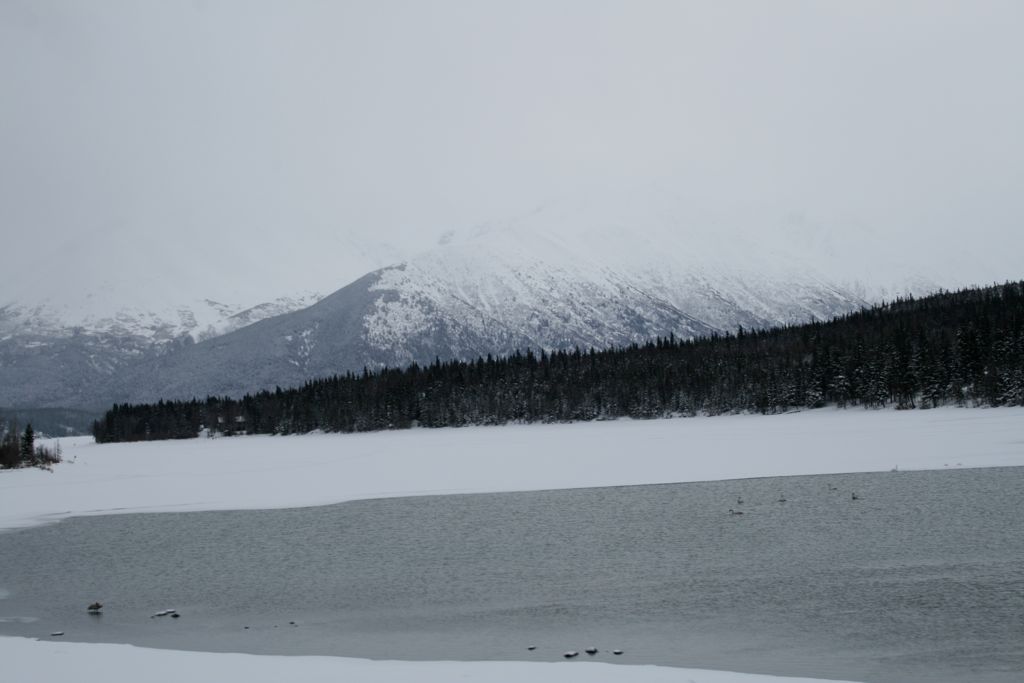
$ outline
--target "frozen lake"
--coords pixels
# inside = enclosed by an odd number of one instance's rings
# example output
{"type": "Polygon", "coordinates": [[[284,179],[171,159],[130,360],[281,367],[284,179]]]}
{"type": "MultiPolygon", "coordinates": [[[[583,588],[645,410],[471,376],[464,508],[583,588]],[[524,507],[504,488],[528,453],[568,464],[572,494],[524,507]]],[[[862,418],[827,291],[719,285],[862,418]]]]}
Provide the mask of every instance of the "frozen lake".
{"type": "Polygon", "coordinates": [[[600,660],[884,682],[939,681],[1020,681],[1024,675],[1024,524],[1019,513],[1024,467],[807,476],[570,490],[362,500],[324,507],[259,511],[167,513],[71,518],[58,524],[0,534],[0,635],[42,636],[64,630],[67,639],[201,650],[286,654],[323,654],[395,659],[556,660],[565,649],[601,648],[600,660]],[[103,616],[90,617],[84,607],[95,599],[106,603],[103,616]],[[165,607],[178,609],[181,619],[149,617],[165,607]],[[627,651],[619,658],[607,653],[615,646],[627,651]]]}

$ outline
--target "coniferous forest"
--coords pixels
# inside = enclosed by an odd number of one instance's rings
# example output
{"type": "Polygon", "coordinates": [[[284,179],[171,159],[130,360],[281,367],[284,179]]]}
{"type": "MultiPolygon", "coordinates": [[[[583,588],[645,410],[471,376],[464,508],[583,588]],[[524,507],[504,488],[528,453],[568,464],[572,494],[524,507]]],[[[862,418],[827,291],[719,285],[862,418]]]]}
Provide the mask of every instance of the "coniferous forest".
{"type": "Polygon", "coordinates": [[[976,406],[1024,405],[1024,281],[884,304],[823,323],[721,335],[694,340],[658,339],[647,344],[606,350],[535,352],[528,350],[507,357],[445,362],[316,379],[299,388],[260,392],[246,397],[115,405],[92,428],[98,442],[191,438],[201,433],[301,433],[316,430],[346,432],[404,428],[500,424],[512,422],[553,422],[747,412],[774,413],[821,406],[927,408],[943,405],[976,406]]]}

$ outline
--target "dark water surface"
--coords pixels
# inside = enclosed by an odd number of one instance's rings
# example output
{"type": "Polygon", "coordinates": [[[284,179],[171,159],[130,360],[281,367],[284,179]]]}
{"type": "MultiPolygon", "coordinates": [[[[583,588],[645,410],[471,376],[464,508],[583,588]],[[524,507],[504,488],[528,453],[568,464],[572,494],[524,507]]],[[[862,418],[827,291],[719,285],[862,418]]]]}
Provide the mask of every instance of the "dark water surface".
{"type": "Polygon", "coordinates": [[[646,663],[892,683],[923,681],[1024,681],[1024,468],[812,476],[578,490],[372,500],[292,510],[145,514],[81,518],[0,536],[0,634],[42,636],[61,630],[67,640],[117,642],[182,649],[414,659],[555,660],[565,649],[602,648],[595,659],[625,664],[646,663]],[[96,599],[106,604],[101,617],[86,615],[85,606],[96,599]],[[181,619],[149,616],[167,607],[179,610],[181,619]],[[607,653],[615,646],[627,651],[619,658],[607,653]]]}

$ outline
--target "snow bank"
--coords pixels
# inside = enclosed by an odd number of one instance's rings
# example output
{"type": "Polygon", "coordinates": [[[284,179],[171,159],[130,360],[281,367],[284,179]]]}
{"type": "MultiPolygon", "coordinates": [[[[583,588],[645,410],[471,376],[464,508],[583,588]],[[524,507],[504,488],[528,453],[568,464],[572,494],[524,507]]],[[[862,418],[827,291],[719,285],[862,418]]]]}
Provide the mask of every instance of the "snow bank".
{"type": "MultiPolygon", "coordinates": [[[[65,461],[52,472],[25,469],[0,473],[0,530],[42,523],[74,515],[167,511],[296,507],[370,498],[430,494],[531,490],[843,472],[1024,465],[1024,408],[946,409],[907,412],[822,409],[780,416],[750,416],[385,432],[368,434],[224,438],[138,444],[96,445],[88,439],[62,439],[65,461]]],[[[646,666],[626,666],[588,662],[380,662],[326,657],[280,657],[161,651],[131,647],[0,638],[5,680],[55,682],[101,670],[105,681],[245,680],[249,683],[284,680],[422,681],[442,680],[570,682],[691,680],[700,683],[743,683],[809,680],[646,666]]]]}
{"type": "Polygon", "coordinates": [[[179,683],[183,681],[244,681],[248,683],[278,683],[291,680],[306,683],[336,683],[340,681],[357,681],[361,683],[422,683],[462,681],[481,683],[623,683],[628,682],[663,683],[812,683],[812,679],[778,677],[717,671],[682,669],[644,665],[627,666],[590,662],[533,663],[529,662],[434,662],[380,661],[326,657],[291,657],[172,651],[139,648],[125,645],[83,644],[8,638],[0,638],[0,661],[4,661],[4,677],[8,681],[62,682],[74,680],[95,680],[90,672],[107,683],[179,683]]]}

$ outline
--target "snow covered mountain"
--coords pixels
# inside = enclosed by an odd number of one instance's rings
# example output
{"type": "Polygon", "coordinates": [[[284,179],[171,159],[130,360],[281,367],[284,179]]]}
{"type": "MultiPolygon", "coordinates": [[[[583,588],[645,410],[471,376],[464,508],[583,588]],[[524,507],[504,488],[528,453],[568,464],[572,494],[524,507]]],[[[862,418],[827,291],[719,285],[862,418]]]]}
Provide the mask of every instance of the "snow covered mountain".
{"type": "Polygon", "coordinates": [[[228,334],[174,350],[119,374],[109,394],[117,400],[140,401],[243,392],[295,385],[317,376],[450,358],[470,359],[522,349],[598,348],[644,342],[658,336],[694,337],[729,330],[822,320],[869,303],[851,288],[828,280],[804,259],[767,244],[724,233],[720,226],[683,230],[674,214],[636,205],[618,214],[606,211],[588,215],[586,205],[558,203],[506,223],[445,235],[437,247],[396,265],[374,271],[306,309],[268,319],[228,334]]]}
{"type": "Polygon", "coordinates": [[[939,288],[936,282],[875,255],[868,271],[833,245],[767,230],[753,238],[741,221],[694,214],[671,197],[654,192],[611,203],[588,197],[551,203],[512,220],[444,234],[434,248],[365,275],[327,297],[285,297],[244,310],[207,299],[164,315],[147,313],[141,306],[106,316],[83,317],[74,306],[56,314],[49,308],[8,305],[0,309],[0,405],[103,408],[115,401],[141,401],[244,392],[296,385],[317,376],[450,358],[469,359],[521,349],[597,348],[643,342],[658,336],[692,337],[723,331],[827,319],[873,302],[879,293],[924,293],[939,288]]]}
{"type": "Polygon", "coordinates": [[[805,278],[770,284],[763,281],[730,292],[704,274],[690,276],[693,288],[675,299],[697,302],[714,313],[715,325],[683,311],[668,298],[663,277],[660,290],[641,286],[650,282],[628,278],[615,271],[588,274],[560,271],[541,261],[525,264],[485,260],[477,250],[447,253],[448,259],[433,255],[371,273],[307,309],[269,319],[229,334],[179,349],[122,373],[113,395],[116,400],[145,401],[217,394],[237,395],[248,391],[300,384],[310,378],[363,369],[431,362],[435,357],[468,359],[522,349],[597,348],[647,341],[657,336],[700,336],[741,325],[750,326],[823,318],[857,308],[865,302],[841,289],[805,278]],[[473,269],[474,262],[489,265],[473,269]]]}

